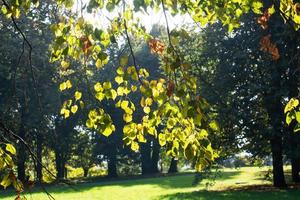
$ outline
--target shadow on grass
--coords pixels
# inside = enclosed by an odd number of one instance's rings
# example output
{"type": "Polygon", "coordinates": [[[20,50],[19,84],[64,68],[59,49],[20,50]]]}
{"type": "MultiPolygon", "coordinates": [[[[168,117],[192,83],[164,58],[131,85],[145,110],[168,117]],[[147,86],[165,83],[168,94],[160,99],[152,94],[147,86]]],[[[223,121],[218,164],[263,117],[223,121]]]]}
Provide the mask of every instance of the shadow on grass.
{"type": "MultiPolygon", "coordinates": [[[[182,188],[188,188],[195,187],[192,185],[194,178],[195,173],[178,173],[178,174],[163,176],[158,176],[154,178],[144,177],[135,177],[131,179],[121,180],[116,179],[100,180],[93,180],[93,182],[84,183],[80,183],[72,185],[72,187],[63,185],[62,184],[45,186],[48,192],[52,194],[67,193],[78,193],[90,190],[96,187],[112,186],[123,187],[130,187],[140,185],[152,185],[160,187],[166,189],[173,188],[171,189],[182,188]]],[[[231,171],[229,172],[222,172],[222,175],[215,180],[220,181],[233,178],[241,173],[240,171],[231,171]]],[[[1,191],[0,197],[8,197],[13,195],[15,193],[11,190],[9,191],[1,191]]],[[[31,194],[38,193],[42,192],[41,187],[37,186],[30,192],[31,194]]]]}
{"type": "Polygon", "coordinates": [[[160,196],[157,200],[183,200],[181,199],[188,200],[299,200],[300,198],[300,190],[284,190],[282,191],[203,191],[184,193],[177,193],[169,195],[160,196]]]}

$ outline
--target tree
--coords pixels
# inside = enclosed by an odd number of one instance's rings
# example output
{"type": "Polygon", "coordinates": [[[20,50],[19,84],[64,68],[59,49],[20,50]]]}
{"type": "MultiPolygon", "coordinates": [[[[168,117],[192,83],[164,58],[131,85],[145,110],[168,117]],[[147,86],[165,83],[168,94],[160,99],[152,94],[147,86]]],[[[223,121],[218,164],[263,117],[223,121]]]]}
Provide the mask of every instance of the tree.
{"type": "MultiPolygon", "coordinates": [[[[216,155],[212,148],[208,138],[208,133],[214,128],[210,115],[203,115],[208,106],[197,91],[197,78],[186,70],[190,65],[178,49],[177,39],[185,36],[176,31],[169,31],[167,12],[184,14],[189,12],[195,21],[205,25],[219,21],[231,31],[241,25],[240,17],[251,10],[256,14],[262,15],[263,4],[260,0],[232,1],[211,1],[205,0],[200,2],[188,1],[135,1],[131,4],[126,4],[126,1],[97,1],[91,0],[87,7],[82,7],[81,11],[95,11],[105,9],[112,11],[119,7],[124,7],[123,12],[111,21],[111,26],[106,30],[100,30],[85,22],[84,18],[71,15],[64,16],[59,23],[51,27],[55,34],[55,38],[52,48],[52,61],[60,63],[62,72],[69,77],[73,76],[71,72],[80,73],[86,73],[90,67],[102,68],[108,62],[109,58],[106,51],[109,44],[118,41],[121,35],[125,35],[134,65],[129,67],[126,59],[120,59],[120,66],[117,71],[116,81],[118,85],[116,89],[112,88],[112,83],[108,81],[101,83],[93,83],[94,88],[89,87],[93,94],[100,103],[104,99],[116,101],[116,106],[121,108],[124,112],[123,116],[126,123],[124,127],[124,141],[135,151],[139,151],[139,142],[144,141],[147,134],[157,137],[161,146],[165,146],[168,154],[175,157],[179,157],[179,151],[183,151],[186,158],[196,162],[196,169],[200,170],[214,160],[216,155]],[[161,67],[168,76],[155,80],[149,78],[148,73],[144,68],[140,68],[135,58],[129,34],[137,37],[141,36],[148,40],[152,51],[161,57],[161,67]],[[167,28],[168,41],[164,42],[150,37],[133,17],[132,6],[137,10],[152,8],[161,8],[164,14],[167,28]],[[144,114],[141,121],[137,122],[132,121],[135,105],[126,95],[138,91],[142,93],[141,104],[144,114]],[[167,125],[158,133],[157,129],[161,121],[167,125]],[[80,64],[80,67],[71,65],[75,61],[80,64]],[[136,84],[128,84],[130,80],[134,80],[136,84]]],[[[106,136],[112,135],[116,128],[109,116],[100,105],[97,109],[91,107],[86,122],[86,126],[106,136]]],[[[271,1],[275,8],[271,7],[272,12],[280,13],[297,31],[299,27],[298,23],[299,19],[298,4],[291,1],[271,1]]],[[[22,14],[28,14],[32,6],[36,6],[40,1],[7,1],[3,0],[2,13],[14,22],[22,14]]],[[[82,93],[78,91],[72,91],[72,95],[66,98],[61,110],[61,115],[67,118],[77,113],[82,93]],[[70,100],[76,100],[69,104],[70,100]]],[[[276,91],[272,91],[269,97],[274,101],[267,110],[276,134],[281,132],[277,118],[282,116],[272,112],[273,107],[281,106],[279,98],[271,98],[276,91]]],[[[268,45],[264,46],[265,51],[271,54],[276,60],[279,54],[267,38],[263,38],[268,45]]],[[[60,91],[69,91],[72,87],[72,81],[66,78],[60,85],[60,91]]],[[[62,8],[72,8],[72,0],[60,0],[56,3],[62,8]]],[[[31,46],[20,28],[14,23],[15,27],[22,36],[26,45],[31,46]]],[[[274,85],[280,86],[277,76],[272,79],[274,85]]],[[[280,139],[274,136],[273,144],[281,144],[280,139]]],[[[259,22],[265,27],[265,16],[259,22]]]]}

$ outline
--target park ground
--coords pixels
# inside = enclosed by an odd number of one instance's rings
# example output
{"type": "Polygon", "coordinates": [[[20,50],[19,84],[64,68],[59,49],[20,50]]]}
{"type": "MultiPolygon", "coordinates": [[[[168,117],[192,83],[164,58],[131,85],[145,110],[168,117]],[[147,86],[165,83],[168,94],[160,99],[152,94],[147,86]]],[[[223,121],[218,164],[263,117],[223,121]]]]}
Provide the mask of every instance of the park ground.
{"type": "MultiPolygon", "coordinates": [[[[138,200],[142,199],[149,200],[179,200],[183,199],[194,200],[279,200],[300,200],[300,190],[297,185],[293,185],[284,190],[277,189],[272,187],[272,183],[267,179],[269,168],[265,167],[244,167],[237,169],[223,169],[219,172],[212,174],[213,180],[205,179],[196,185],[192,185],[195,179],[195,173],[179,173],[175,175],[150,178],[134,178],[130,180],[111,180],[105,181],[93,180],[89,180],[85,183],[75,184],[72,187],[63,185],[58,185],[46,186],[47,191],[57,200],[138,200]]],[[[32,190],[27,192],[25,197],[29,200],[44,200],[48,199],[46,194],[38,185],[32,190]]],[[[14,199],[13,192],[9,191],[0,191],[0,200],[9,200],[14,199]]],[[[289,169],[286,169],[287,175],[289,177],[289,169]]]]}

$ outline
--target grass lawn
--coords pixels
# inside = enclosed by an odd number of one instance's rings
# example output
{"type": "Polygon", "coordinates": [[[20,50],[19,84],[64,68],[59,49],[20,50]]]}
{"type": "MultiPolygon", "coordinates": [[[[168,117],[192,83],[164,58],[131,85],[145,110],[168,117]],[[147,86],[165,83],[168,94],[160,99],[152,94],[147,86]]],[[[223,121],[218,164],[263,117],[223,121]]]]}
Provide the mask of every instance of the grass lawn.
{"type": "MultiPolygon", "coordinates": [[[[207,181],[202,182],[196,186],[191,186],[194,179],[194,174],[182,174],[171,176],[155,178],[146,178],[142,179],[101,182],[86,183],[75,185],[76,191],[67,186],[60,185],[54,186],[48,186],[47,190],[58,200],[130,200],[150,199],[157,200],[180,200],[184,199],[197,200],[279,200],[300,200],[300,189],[278,190],[270,187],[271,183],[264,180],[264,173],[268,168],[248,167],[237,169],[226,169],[222,170],[221,175],[217,179],[214,185],[207,188],[205,186],[207,181]],[[259,187],[256,185],[262,185],[259,187]]],[[[25,194],[28,200],[44,200],[48,199],[46,194],[39,188],[37,187],[30,193],[25,194]]],[[[0,191],[0,200],[9,200],[14,199],[12,191],[0,191]]]]}

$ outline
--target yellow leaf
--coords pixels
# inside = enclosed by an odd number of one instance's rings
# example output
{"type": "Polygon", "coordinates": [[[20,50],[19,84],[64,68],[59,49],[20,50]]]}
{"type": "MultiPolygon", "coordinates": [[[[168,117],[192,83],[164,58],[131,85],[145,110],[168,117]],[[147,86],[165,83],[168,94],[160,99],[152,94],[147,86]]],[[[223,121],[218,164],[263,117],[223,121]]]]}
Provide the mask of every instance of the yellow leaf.
{"type": "Polygon", "coordinates": [[[147,114],[149,114],[151,110],[149,109],[151,108],[147,106],[143,108],[143,111],[147,114]]]}
{"type": "Polygon", "coordinates": [[[159,96],[159,91],[157,89],[153,89],[152,92],[153,97],[155,98],[159,96]]]}
{"type": "Polygon", "coordinates": [[[66,61],[62,60],[64,61],[61,61],[61,66],[63,69],[67,69],[69,67],[70,63],[66,61]]]}
{"type": "Polygon", "coordinates": [[[74,115],[77,111],[78,109],[78,107],[79,106],[75,105],[71,107],[71,111],[74,115]]]}
{"type": "Polygon", "coordinates": [[[6,174],[8,175],[5,175],[0,184],[1,185],[4,187],[5,190],[10,184],[11,186],[12,181],[10,177],[10,174],[6,174]]]}
{"type": "Polygon", "coordinates": [[[159,138],[159,142],[160,146],[164,146],[166,143],[166,141],[165,134],[160,133],[158,137],[159,138]]]}
{"type": "Polygon", "coordinates": [[[122,67],[119,67],[117,70],[117,74],[119,75],[123,75],[124,73],[124,71],[122,67]]]}
{"type": "Polygon", "coordinates": [[[68,89],[72,88],[72,84],[70,80],[68,80],[64,83],[66,83],[67,90],[68,89]]]}
{"type": "Polygon", "coordinates": [[[298,106],[299,104],[299,100],[295,98],[291,98],[289,102],[287,103],[285,107],[284,112],[285,113],[292,110],[298,106]]]}
{"type": "Polygon", "coordinates": [[[68,118],[70,115],[70,111],[68,109],[64,109],[64,118],[68,118]]]}
{"type": "Polygon", "coordinates": [[[139,144],[137,142],[133,141],[132,141],[131,145],[131,149],[134,151],[138,151],[139,149],[139,144]]]}
{"type": "Polygon", "coordinates": [[[124,114],[123,116],[123,120],[128,123],[132,121],[132,115],[128,114],[124,114]]]}
{"type": "Polygon", "coordinates": [[[104,82],[103,84],[103,88],[106,89],[110,89],[112,86],[110,82],[104,82]]]}
{"type": "Polygon", "coordinates": [[[96,63],[95,64],[97,69],[98,67],[98,69],[104,66],[104,64],[101,59],[97,59],[96,63]]]}
{"type": "Polygon", "coordinates": [[[134,93],[137,89],[137,86],[133,85],[132,84],[131,89],[134,93]]]}
{"type": "Polygon", "coordinates": [[[117,89],[117,93],[119,96],[123,96],[124,94],[124,87],[118,87],[117,89]]]}
{"type": "Polygon", "coordinates": [[[139,134],[137,136],[138,141],[142,143],[146,143],[147,141],[144,136],[145,135],[139,134]]]}
{"type": "Polygon", "coordinates": [[[102,132],[103,135],[107,137],[112,134],[112,133],[115,129],[115,127],[116,126],[112,125],[108,127],[102,132]]]}
{"type": "Polygon", "coordinates": [[[111,91],[112,99],[115,100],[118,94],[117,93],[114,89],[111,89],[111,91]]]}
{"type": "Polygon", "coordinates": [[[152,98],[146,98],[145,102],[147,106],[151,106],[153,101],[152,98]]]}
{"type": "Polygon", "coordinates": [[[62,91],[66,89],[67,88],[67,84],[64,82],[60,84],[59,87],[60,91],[62,91]]]}
{"type": "Polygon", "coordinates": [[[104,99],[105,95],[105,94],[101,92],[97,92],[99,93],[96,93],[95,97],[100,101],[102,101],[104,99]]]}
{"type": "Polygon", "coordinates": [[[102,92],[103,90],[103,89],[100,83],[98,81],[94,86],[94,90],[97,92],[102,92]]]}
{"type": "Polygon", "coordinates": [[[124,79],[123,81],[123,77],[119,76],[116,76],[115,79],[115,81],[119,84],[123,83],[124,79]]]}
{"type": "Polygon", "coordinates": [[[129,102],[125,100],[121,102],[121,108],[124,110],[128,107],[129,103],[129,102]]]}
{"type": "Polygon", "coordinates": [[[6,150],[12,154],[15,155],[16,154],[16,150],[14,146],[10,144],[6,144],[6,150]]]}
{"type": "Polygon", "coordinates": [[[82,95],[82,93],[78,91],[76,91],[74,97],[75,95],[75,99],[76,101],[81,99],[82,95]]]}

